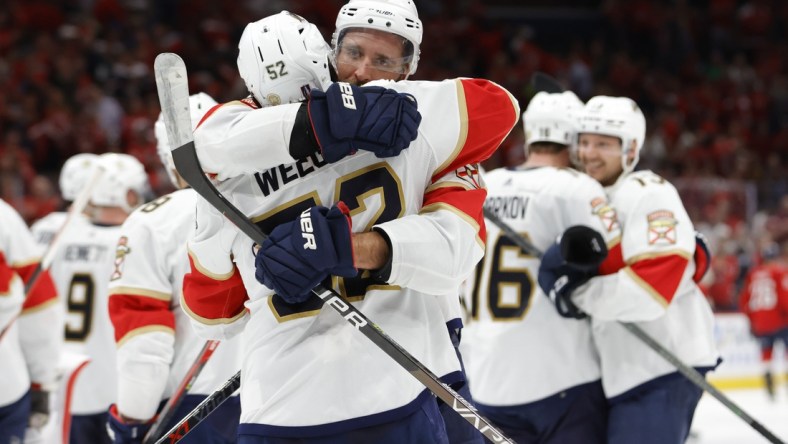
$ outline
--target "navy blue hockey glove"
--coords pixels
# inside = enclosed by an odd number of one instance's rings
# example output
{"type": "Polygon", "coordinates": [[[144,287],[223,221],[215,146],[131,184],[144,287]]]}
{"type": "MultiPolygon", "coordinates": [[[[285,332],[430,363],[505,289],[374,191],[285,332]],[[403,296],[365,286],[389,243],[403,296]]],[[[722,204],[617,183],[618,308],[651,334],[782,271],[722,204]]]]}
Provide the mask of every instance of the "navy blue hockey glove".
{"type": "Polygon", "coordinates": [[[590,279],[598,274],[598,268],[607,256],[607,248],[601,234],[591,228],[583,226],[574,226],[567,229],[562,235],[560,241],[549,248],[542,257],[538,274],[538,283],[540,287],[555,305],[559,314],[564,317],[582,319],[587,316],[571,301],[571,293],[590,279]]]}
{"type": "Polygon", "coordinates": [[[416,101],[411,95],[398,93],[394,90],[376,86],[360,87],[340,82],[328,87],[325,92],[312,90],[307,107],[309,118],[324,159],[330,163],[336,162],[360,149],[373,152],[379,157],[389,157],[396,156],[416,138],[421,120],[416,101]]]}
{"type": "Polygon", "coordinates": [[[321,206],[312,207],[302,213],[297,220],[278,225],[265,241],[256,255],[256,279],[264,285],[272,289],[288,303],[302,303],[310,297],[310,290],[330,275],[354,277],[358,272],[354,265],[351,231],[352,223],[347,206],[341,201],[329,209],[321,206]]]}
{"type": "Polygon", "coordinates": [[[117,410],[117,407],[114,403],[109,410],[107,429],[108,434],[113,444],[140,444],[151,427],[153,422],[152,420],[145,423],[127,423],[122,420],[117,410]]]}
{"type": "Polygon", "coordinates": [[[699,283],[703,278],[710,268],[712,256],[708,247],[708,242],[705,236],[701,233],[696,231],[695,233],[696,247],[693,255],[696,269],[693,275],[693,281],[699,283]]]}

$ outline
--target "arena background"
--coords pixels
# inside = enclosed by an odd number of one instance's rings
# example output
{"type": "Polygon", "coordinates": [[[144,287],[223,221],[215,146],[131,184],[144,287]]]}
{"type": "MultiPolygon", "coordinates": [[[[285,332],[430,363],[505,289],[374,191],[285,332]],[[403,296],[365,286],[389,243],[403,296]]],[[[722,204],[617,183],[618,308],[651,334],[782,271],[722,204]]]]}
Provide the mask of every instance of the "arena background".
{"type": "MultiPolygon", "coordinates": [[[[720,317],[717,336],[726,361],[715,378],[718,384],[733,387],[759,384],[758,354],[744,317],[735,314],[738,295],[746,272],[761,261],[774,239],[788,234],[788,30],[788,2],[777,0],[650,1],[646,0],[490,0],[438,1],[416,0],[425,30],[418,72],[411,78],[435,80],[460,76],[489,78],[513,92],[524,109],[533,93],[528,80],[538,70],[554,76],[584,99],[600,94],[629,96],[638,102],[648,118],[648,134],[639,167],[652,169],[676,184],[696,226],[708,236],[715,259],[703,287],[717,312],[735,312],[720,317]]],[[[191,91],[205,91],[221,102],[247,95],[235,65],[237,41],[246,23],[286,8],[317,24],[328,40],[336,14],[345,0],[254,0],[223,2],[212,0],[5,0],[0,7],[0,196],[17,208],[29,223],[62,206],[56,180],[64,160],[75,153],[120,151],[135,155],[145,164],[157,195],[172,190],[156,156],[153,125],[160,111],[151,67],[157,53],[169,51],[182,55],[189,69],[191,91]]],[[[487,169],[518,164],[524,160],[522,127],[518,125],[494,157],[483,166],[487,169]]]]}

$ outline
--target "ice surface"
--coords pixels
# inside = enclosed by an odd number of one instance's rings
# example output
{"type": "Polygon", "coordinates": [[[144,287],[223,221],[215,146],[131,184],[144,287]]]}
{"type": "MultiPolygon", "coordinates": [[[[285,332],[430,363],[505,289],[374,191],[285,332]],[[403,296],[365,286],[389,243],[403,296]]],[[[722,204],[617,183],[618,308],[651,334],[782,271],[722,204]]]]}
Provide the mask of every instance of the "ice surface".
{"type": "MultiPolygon", "coordinates": [[[[752,444],[769,443],[767,439],[709,394],[704,394],[696,411],[690,437],[686,444],[752,444]]],[[[771,402],[764,388],[725,391],[726,396],[757,421],[763,425],[783,441],[788,441],[788,387],[784,385],[778,385],[775,400],[771,402]]]]}

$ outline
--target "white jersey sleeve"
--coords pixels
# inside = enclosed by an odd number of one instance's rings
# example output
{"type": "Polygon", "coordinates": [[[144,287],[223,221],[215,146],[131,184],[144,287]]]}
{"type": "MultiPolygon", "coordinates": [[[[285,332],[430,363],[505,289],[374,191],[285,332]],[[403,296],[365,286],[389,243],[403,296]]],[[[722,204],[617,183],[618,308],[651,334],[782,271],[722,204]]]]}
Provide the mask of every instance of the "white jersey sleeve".
{"type": "MultiPolygon", "coordinates": [[[[426,189],[420,214],[392,220],[375,226],[387,234],[392,244],[392,267],[388,282],[433,294],[443,293],[448,288],[458,288],[483,255],[486,236],[482,208],[486,192],[477,162],[484,160],[499,146],[519,118],[519,105],[509,92],[492,82],[476,79],[454,79],[441,82],[399,82],[381,81],[373,83],[413,95],[417,99],[423,118],[417,141],[421,140],[435,152],[435,165],[430,183],[426,189]]],[[[410,149],[419,149],[418,141],[410,149]]]]}
{"type": "Polygon", "coordinates": [[[215,106],[205,115],[194,133],[196,151],[203,170],[217,175],[217,179],[222,180],[244,174],[248,174],[285,164],[290,164],[296,161],[289,153],[289,141],[299,104],[291,104],[259,109],[248,99],[215,106]]]}
{"type": "MultiPolygon", "coordinates": [[[[244,307],[248,299],[247,292],[238,270],[233,261],[232,249],[238,236],[243,236],[236,227],[205,200],[199,199],[196,206],[194,227],[188,234],[188,259],[194,271],[191,274],[192,279],[185,281],[186,286],[198,285],[206,283],[236,296],[221,310],[222,314],[214,318],[205,318],[193,311],[193,307],[200,307],[203,298],[195,290],[189,304],[184,304],[183,308],[189,314],[195,332],[203,338],[225,340],[234,337],[242,331],[249,315],[244,307]],[[195,284],[194,279],[200,279],[199,283],[195,284]]],[[[204,294],[207,303],[212,299],[209,291],[204,294]]],[[[243,180],[234,179],[228,182],[238,182],[243,180]]],[[[183,290],[189,291],[190,287],[183,290]]]]}
{"type": "Polygon", "coordinates": [[[663,315],[671,302],[681,290],[695,287],[692,278],[695,266],[692,258],[695,247],[694,228],[675,188],[662,178],[648,171],[641,171],[622,178],[613,198],[613,204],[619,213],[624,228],[620,251],[611,251],[611,256],[618,256],[616,270],[611,274],[593,279],[586,287],[591,287],[573,297],[576,303],[586,312],[598,319],[630,321],[651,320],[663,315]]]}
{"type": "MultiPolygon", "coordinates": [[[[205,341],[192,332],[187,315],[180,309],[183,277],[189,268],[186,254],[186,238],[194,224],[194,212],[198,197],[192,189],[185,189],[161,197],[137,209],[123,224],[115,253],[115,269],[109,285],[109,313],[115,329],[115,340],[117,344],[118,409],[123,415],[144,420],[153,417],[161,400],[169,397],[177,387],[196,358],[205,341]]],[[[190,394],[209,394],[240,368],[240,355],[236,341],[226,341],[218,347],[190,390],[190,394]]]]}

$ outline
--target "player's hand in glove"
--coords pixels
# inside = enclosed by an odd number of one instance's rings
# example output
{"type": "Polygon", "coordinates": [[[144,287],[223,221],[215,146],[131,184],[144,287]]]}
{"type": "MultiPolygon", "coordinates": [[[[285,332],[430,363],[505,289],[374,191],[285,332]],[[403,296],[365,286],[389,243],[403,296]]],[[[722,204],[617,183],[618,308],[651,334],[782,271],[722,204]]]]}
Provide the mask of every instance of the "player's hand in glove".
{"type": "Polygon", "coordinates": [[[110,406],[107,425],[107,431],[113,444],[140,444],[153,424],[153,420],[146,422],[126,422],[119,413],[115,404],[110,406]]]}
{"type": "Polygon", "coordinates": [[[49,391],[43,390],[41,386],[37,384],[31,384],[31,408],[28,422],[29,428],[41,429],[46,425],[49,419],[50,412],[49,403],[49,391]]]}
{"type": "Polygon", "coordinates": [[[708,247],[708,242],[705,236],[701,233],[696,231],[695,233],[696,247],[693,255],[696,269],[693,275],[693,281],[699,283],[703,278],[710,268],[712,256],[708,247]]]}
{"type": "Polygon", "coordinates": [[[581,319],[587,316],[571,300],[571,292],[598,274],[598,268],[607,256],[607,249],[603,237],[597,231],[585,226],[574,226],[567,229],[562,235],[559,241],[550,247],[542,257],[538,274],[538,282],[540,287],[555,305],[559,314],[564,317],[581,319]]]}
{"type": "Polygon", "coordinates": [[[421,119],[415,99],[410,94],[402,94],[390,89],[374,86],[360,88],[340,81],[328,87],[325,92],[314,89],[308,102],[308,115],[316,138],[324,159],[330,163],[336,162],[360,149],[373,152],[379,157],[387,157],[396,156],[416,138],[421,119]]]}
{"type": "Polygon", "coordinates": [[[310,290],[330,275],[349,277],[356,276],[357,270],[354,265],[354,259],[351,232],[352,223],[347,206],[343,202],[339,202],[329,209],[318,205],[305,211],[294,221],[282,224],[276,227],[262,245],[256,255],[256,279],[264,285],[272,289],[288,303],[302,303],[310,297],[310,290]]]}

